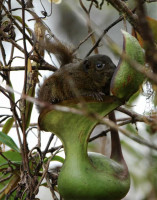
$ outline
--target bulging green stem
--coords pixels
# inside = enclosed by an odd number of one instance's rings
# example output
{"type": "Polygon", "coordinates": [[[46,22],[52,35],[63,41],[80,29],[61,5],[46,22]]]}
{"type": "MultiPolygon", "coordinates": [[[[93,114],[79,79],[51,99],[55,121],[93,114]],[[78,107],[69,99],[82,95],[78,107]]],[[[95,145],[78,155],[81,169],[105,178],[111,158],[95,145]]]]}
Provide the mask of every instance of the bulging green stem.
{"type": "MultiPolygon", "coordinates": [[[[92,120],[88,117],[75,114],[71,113],[66,113],[59,111],[51,110],[41,114],[39,120],[39,124],[42,130],[49,131],[55,133],[61,140],[64,146],[66,157],[64,164],[59,175],[58,182],[58,188],[61,195],[65,200],[119,200],[123,198],[127,193],[129,189],[130,185],[130,180],[128,170],[124,160],[123,162],[111,159],[97,153],[87,153],[88,138],[89,138],[92,131],[97,124],[97,120],[92,120]]],[[[105,100],[102,102],[88,102],[87,106],[89,110],[97,113],[103,117],[109,113],[121,104],[117,99],[110,97],[105,97],[105,100]]],[[[70,106],[75,106],[78,104],[74,104],[70,106]]]]}

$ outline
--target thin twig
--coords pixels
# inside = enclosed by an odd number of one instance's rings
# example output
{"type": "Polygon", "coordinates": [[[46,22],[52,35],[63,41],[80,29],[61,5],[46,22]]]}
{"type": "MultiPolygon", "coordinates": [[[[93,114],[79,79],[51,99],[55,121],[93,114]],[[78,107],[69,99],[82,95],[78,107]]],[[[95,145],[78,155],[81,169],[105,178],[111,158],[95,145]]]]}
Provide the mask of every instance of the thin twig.
{"type": "Polygon", "coordinates": [[[63,148],[63,145],[61,145],[59,146],[50,148],[47,152],[48,153],[52,153],[57,150],[63,148]]]}
{"type": "Polygon", "coordinates": [[[4,118],[0,120],[0,124],[7,119],[13,116],[9,115],[2,115],[4,116],[0,116],[1,117],[2,117],[4,118]]]}
{"type": "Polygon", "coordinates": [[[99,123],[100,122],[102,122],[102,124],[108,125],[110,127],[121,132],[122,133],[126,136],[140,144],[146,146],[155,150],[157,150],[157,146],[153,144],[150,143],[143,138],[142,138],[138,136],[133,135],[130,131],[127,130],[120,127],[110,120],[106,118],[102,119],[100,119],[101,118],[97,116],[95,117],[99,119],[99,123]]]}
{"type": "MultiPolygon", "coordinates": [[[[3,4],[2,3],[2,8],[5,12],[8,18],[12,20],[10,21],[14,21],[13,22],[20,32],[23,33],[23,30],[13,17],[11,14],[3,4]]],[[[26,38],[33,47],[33,43],[29,36],[26,34],[25,33],[26,38]]]]}
{"type": "Polygon", "coordinates": [[[39,182],[38,183],[38,184],[35,189],[34,192],[35,195],[39,187],[45,176],[48,171],[49,165],[53,157],[58,153],[61,148],[60,148],[52,155],[51,155],[45,167],[45,169],[41,178],[39,182]]]}
{"type": "Polygon", "coordinates": [[[87,57],[92,53],[95,48],[99,46],[99,44],[104,36],[112,27],[118,23],[123,20],[124,17],[122,16],[120,17],[106,28],[103,32],[102,34],[98,39],[94,45],[90,50],[85,57],[87,57]]]}
{"type": "MultiPolygon", "coordinates": [[[[133,117],[133,114],[131,119],[126,118],[128,119],[123,119],[123,121],[119,123],[118,122],[118,126],[123,126],[131,123],[142,122],[146,122],[147,120],[145,119],[148,119],[144,117],[146,116],[141,116],[137,114],[138,115],[134,115],[133,117]]],[[[89,143],[90,142],[101,137],[107,136],[106,135],[109,131],[110,133],[110,129],[106,129],[106,130],[101,132],[101,133],[97,135],[92,137],[92,138],[89,139],[89,143]]],[[[116,108],[118,109],[115,109],[122,112],[123,109],[116,108]]],[[[149,120],[151,121],[153,120],[149,119],[148,122],[149,120]]],[[[115,120],[118,121],[120,120],[115,120]]]]}
{"type": "Polygon", "coordinates": [[[1,179],[0,178],[0,183],[1,183],[10,179],[13,175],[12,172],[10,175],[5,178],[1,179]]]}
{"type": "Polygon", "coordinates": [[[73,51],[73,53],[77,51],[83,43],[87,41],[89,38],[90,36],[91,38],[91,36],[94,32],[94,31],[90,33],[79,43],[79,44],[73,51]]]}
{"type": "Polygon", "coordinates": [[[48,151],[50,145],[54,137],[54,133],[53,135],[52,133],[49,139],[45,149],[42,154],[44,160],[46,154],[48,151]]]}
{"type": "Polygon", "coordinates": [[[147,15],[146,10],[142,2],[143,2],[143,0],[139,0],[136,2],[137,6],[137,14],[139,18],[139,23],[140,35],[142,36],[144,44],[145,50],[145,52],[146,62],[149,63],[150,67],[152,68],[153,72],[157,74],[157,58],[156,60],[157,52],[155,42],[153,35],[152,29],[151,29],[147,19],[147,15]]]}
{"type": "Polygon", "coordinates": [[[90,138],[89,141],[90,142],[91,142],[101,137],[107,136],[106,135],[109,131],[110,133],[110,129],[106,129],[108,130],[103,131],[99,134],[90,138]]]}
{"type": "Polygon", "coordinates": [[[0,155],[6,160],[9,166],[13,165],[16,166],[16,164],[12,163],[0,150],[0,155]]]}
{"type": "MultiPolygon", "coordinates": [[[[25,67],[23,66],[14,66],[6,68],[5,66],[0,66],[0,71],[21,71],[25,70],[25,67]]],[[[54,66],[51,66],[50,64],[47,66],[43,65],[37,66],[32,66],[32,70],[44,70],[55,71],[58,69],[54,66]]]]}
{"type": "Polygon", "coordinates": [[[6,41],[11,43],[18,49],[23,53],[24,53],[24,49],[13,40],[14,39],[9,38],[9,36],[4,32],[3,31],[0,27],[0,35],[2,35],[3,39],[6,41]]]}
{"type": "MultiPolygon", "coordinates": [[[[26,114],[25,116],[26,110],[26,99],[22,99],[22,103],[21,105],[23,106],[22,111],[22,123],[23,131],[22,129],[23,137],[23,147],[24,151],[23,154],[24,152],[23,156],[24,154],[23,160],[24,170],[25,170],[29,173],[30,173],[28,161],[28,149],[26,137],[26,114]]],[[[22,24],[23,30],[22,28],[23,42],[24,49],[25,63],[25,69],[24,80],[24,84],[23,93],[26,94],[27,80],[27,71],[28,59],[28,55],[26,41],[25,24],[25,2],[24,0],[20,1],[22,2],[22,24]]]]}
{"type": "Polygon", "coordinates": [[[38,58],[38,57],[34,55],[30,55],[32,56],[29,56],[29,60],[30,59],[38,63],[40,63],[40,65],[50,69],[53,71],[59,70],[58,69],[58,68],[54,66],[53,66],[48,63],[41,57],[38,58]]]}
{"type": "Polygon", "coordinates": [[[157,0],[146,0],[147,3],[150,3],[157,2],[157,0]]]}
{"type": "MultiPolygon", "coordinates": [[[[79,2],[82,8],[86,14],[87,16],[87,21],[88,29],[88,33],[89,33],[93,32],[91,24],[90,15],[90,13],[93,3],[90,4],[89,10],[87,10],[82,1],[83,0],[79,0],[79,2]]],[[[91,37],[92,43],[95,44],[96,40],[94,34],[92,34],[91,37]]],[[[96,55],[97,53],[98,55],[98,48],[96,48],[94,50],[96,55]]]]}
{"type": "MultiPolygon", "coordinates": [[[[140,33],[139,27],[138,20],[137,16],[133,13],[133,11],[128,8],[125,2],[117,0],[107,0],[107,2],[111,4],[115,9],[121,13],[123,13],[126,18],[135,29],[140,33]]],[[[143,0],[142,4],[144,2],[143,0]]]]}
{"type": "Polygon", "coordinates": [[[3,44],[2,45],[2,41],[0,37],[0,45],[2,57],[3,57],[3,61],[4,65],[7,65],[6,59],[6,55],[3,44]]]}
{"type": "MultiPolygon", "coordinates": [[[[101,36],[100,34],[100,36],[95,44],[90,50],[87,54],[86,57],[90,55],[95,48],[99,46],[99,42],[100,43],[102,39],[109,30],[118,23],[124,19],[125,15],[121,15],[119,18],[112,23],[105,29],[104,30],[102,34],[101,36]]],[[[135,7],[134,9],[130,11],[133,13],[136,11],[136,8],[135,7]]]]}
{"type": "Polygon", "coordinates": [[[137,112],[128,109],[123,106],[120,107],[115,110],[117,110],[128,115],[132,118],[132,121],[136,120],[134,121],[145,122],[152,122],[152,118],[148,116],[144,116],[140,114],[136,113],[137,112]]]}
{"type": "MultiPolygon", "coordinates": [[[[29,127],[30,125],[30,127],[39,125],[36,123],[30,123],[29,127]]],[[[4,125],[5,124],[0,124],[0,127],[3,127],[4,125]]],[[[16,126],[14,123],[12,127],[15,128],[16,126]]],[[[19,125],[18,126],[19,128],[19,125]]]]}
{"type": "MultiPolygon", "coordinates": [[[[7,65],[10,66],[11,64],[11,62],[9,62],[13,59],[14,51],[15,48],[13,44],[12,43],[11,49],[10,58],[7,65]]],[[[11,0],[8,1],[8,7],[10,11],[11,9],[11,0]]],[[[13,23],[13,21],[11,20],[12,25],[13,23]]],[[[13,13],[11,12],[10,12],[11,14],[13,13]]],[[[13,29],[13,28],[12,27],[12,29],[13,29]]],[[[14,34],[15,34],[15,33],[14,32],[14,34]]],[[[14,36],[15,38],[15,35],[14,36]]]]}

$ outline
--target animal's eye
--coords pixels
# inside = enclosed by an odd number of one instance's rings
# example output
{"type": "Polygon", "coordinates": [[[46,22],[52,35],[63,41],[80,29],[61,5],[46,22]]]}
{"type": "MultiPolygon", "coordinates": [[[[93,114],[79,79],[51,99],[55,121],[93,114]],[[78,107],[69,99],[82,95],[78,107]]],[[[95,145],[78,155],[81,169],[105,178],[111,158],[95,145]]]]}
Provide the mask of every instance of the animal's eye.
{"type": "Polygon", "coordinates": [[[101,63],[97,63],[96,66],[96,70],[100,70],[104,69],[105,65],[106,64],[101,63]]]}

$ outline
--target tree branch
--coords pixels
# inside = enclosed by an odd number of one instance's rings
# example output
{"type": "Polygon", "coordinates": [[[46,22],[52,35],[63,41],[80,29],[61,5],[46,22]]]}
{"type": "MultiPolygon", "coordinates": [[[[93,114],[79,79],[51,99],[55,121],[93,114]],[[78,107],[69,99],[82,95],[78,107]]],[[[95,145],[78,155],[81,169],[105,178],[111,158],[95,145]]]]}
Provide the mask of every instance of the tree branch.
{"type": "MultiPolygon", "coordinates": [[[[126,3],[123,2],[125,1],[115,0],[107,0],[107,2],[111,4],[115,9],[121,13],[125,14],[124,15],[133,27],[140,33],[139,24],[138,20],[137,15],[136,15],[127,7],[126,3]]],[[[142,3],[144,2],[143,0],[142,3]]]]}
{"type": "MultiPolygon", "coordinates": [[[[25,66],[16,66],[15,68],[15,66],[7,68],[4,66],[0,66],[0,71],[21,71],[25,70],[25,66]]],[[[32,70],[45,70],[54,71],[54,68],[56,72],[56,67],[52,66],[51,65],[47,63],[49,65],[47,66],[42,66],[44,65],[38,66],[32,66],[32,70]]]]}
{"type": "Polygon", "coordinates": [[[124,106],[122,106],[116,109],[117,110],[130,116],[131,117],[133,122],[135,121],[133,120],[140,122],[146,122],[144,123],[152,122],[152,118],[148,116],[144,116],[139,114],[134,111],[126,109],[124,106]]]}
{"type": "Polygon", "coordinates": [[[124,19],[124,17],[122,16],[120,17],[111,24],[104,30],[102,34],[98,39],[94,45],[90,50],[85,57],[87,57],[92,53],[95,48],[99,46],[99,44],[106,33],[115,25],[124,19]]]}
{"type": "Polygon", "coordinates": [[[152,68],[153,72],[157,74],[157,51],[153,35],[152,31],[148,23],[147,18],[146,10],[143,3],[142,4],[143,0],[138,0],[136,1],[137,5],[137,13],[139,20],[139,24],[140,34],[142,37],[144,42],[144,46],[146,51],[146,62],[149,63],[151,68],[152,68]]]}

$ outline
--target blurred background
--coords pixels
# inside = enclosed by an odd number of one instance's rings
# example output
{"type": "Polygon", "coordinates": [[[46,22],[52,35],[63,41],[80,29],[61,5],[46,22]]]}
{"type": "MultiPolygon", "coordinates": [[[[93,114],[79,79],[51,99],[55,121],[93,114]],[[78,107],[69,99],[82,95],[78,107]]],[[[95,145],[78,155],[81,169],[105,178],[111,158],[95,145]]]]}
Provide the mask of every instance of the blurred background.
{"type": "MultiPolygon", "coordinates": [[[[149,148],[139,144],[120,134],[123,151],[131,176],[131,188],[124,200],[157,200],[157,153],[149,148]]],[[[54,34],[62,41],[76,48],[79,44],[88,35],[87,20],[86,14],[81,7],[79,1],[65,0],[57,4],[52,4],[52,12],[51,16],[44,19],[44,21],[54,34]]],[[[92,28],[95,34],[97,40],[104,30],[121,15],[111,6],[104,2],[101,10],[93,6],[90,15],[92,28]]],[[[143,92],[139,93],[128,103],[127,107],[140,114],[147,115],[152,114],[155,110],[152,100],[151,91],[152,93],[151,85],[147,82],[143,87],[143,92]]],[[[134,133],[137,129],[139,134],[140,135],[152,143],[157,144],[157,133],[152,132],[151,127],[147,126],[143,123],[137,123],[136,125],[130,124],[124,127],[134,133]]],[[[127,31],[131,33],[131,26],[127,23],[121,22],[111,28],[107,34],[118,46],[123,47],[123,41],[121,29],[125,30],[127,27],[127,31]]],[[[109,156],[110,150],[110,138],[108,134],[107,137],[100,138],[89,144],[89,150],[100,152],[109,156]]],[[[42,0],[42,2],[38,0],[33,1],[34,11],[43,18],[42,11],[46,11],[49,15],[51,12],[51,3],[47,0],[42,0]]],[[[14,90],[21,92],[23,88],[24,73],[20,71],[18,72],[11,72],[11,78],[14,90]]],[[[117,65],[120,59],[114,55],[110,50],[104,38],[99,47],[99,53],[108,55],[113,61],[117,65]]],[[[90,38],[85,42],[83,43],[77,51],[77,57],[83,59],[93,45],[90,38]]],[[[9,102],[0,92],[0,114],[10,114],[10,110],[5,108],[9,106],[9,102]]],[[[157,3],[149,3],[147,6],[148,17],[149,16],[157,20],[157,3]]],[[[36,145],[37,141],[36,130],[31,130],[28,135],[28,142],[30,150],[36,145]]],[[[42,200],[47,198],[47,200],[52,198],[49,190],[44,187],[40,187],[41,189],[37,197],[42,200]]],[[[46,145],[51,133],[42,132],[42,150],[46,145]]],[[[36,125],[38,120],[38,113],[34,105],[31,121],[31,123],[36,125]]],[[[39,82],[42,83],[44,78],[52,74],[53,72],[41,70],[40,75],[39,82]]],[[[27,21],[33,17],[27,13],[26,18],[26,22],[31,29],[34,30],[34,21],[27,21]]],[[[107,127],[100,125],[93,131],[92,136],[98,134],[107,127]]],[[[18,58],[13,61],[13,66],[23,66],[24,62],[22,59],[18,58]]],[[[9,134],[18,145],[18,140],[15,129],[12,129],[9,134]]],[[[8,51],[8,60],[10,53],[10,46],[6,42],[5,47],[8,51]]],[[[51,63],[51,58],[45,53],[45,60],[51,63]]],[[[127,1],[130,7],[134,8],[134,1],[127,1]]],[[[127,117],[118,112],[116,114],[117,118],[127,117]]],[[[59,140],[56,138],[51,145],[60,144],[59,140]]],[[[84,5],[88,8],[91,3],[88,1],[84,1],[84,5]]],[[[13,0],[12,4],[15,8],[19,6],[15,0],[13,0]]],[[[23,56],[17,49],[14,55],[23,56]]],[[[13,13],[21,16],[21,11],[18,10],[13,13]]],[[[53,61],[58,68],[59,66],[54,57],[53,56],[53,61]]],[[[51,167],[58,165],[60,163],[52,162],[51,167]]],[[[5,87],[3,80],[0,78],[0,84],[5,87]]],[[[20,32],[16,32],[17,37],[21,38],[20,32]]],[[[16,100],[18,100],[20,96],[16,93],[16,100]]],[[[59,154],[64,157],[64,151],[59,154]]],[[[23,45],[19,40],[18,44],[23,45]]]]}

